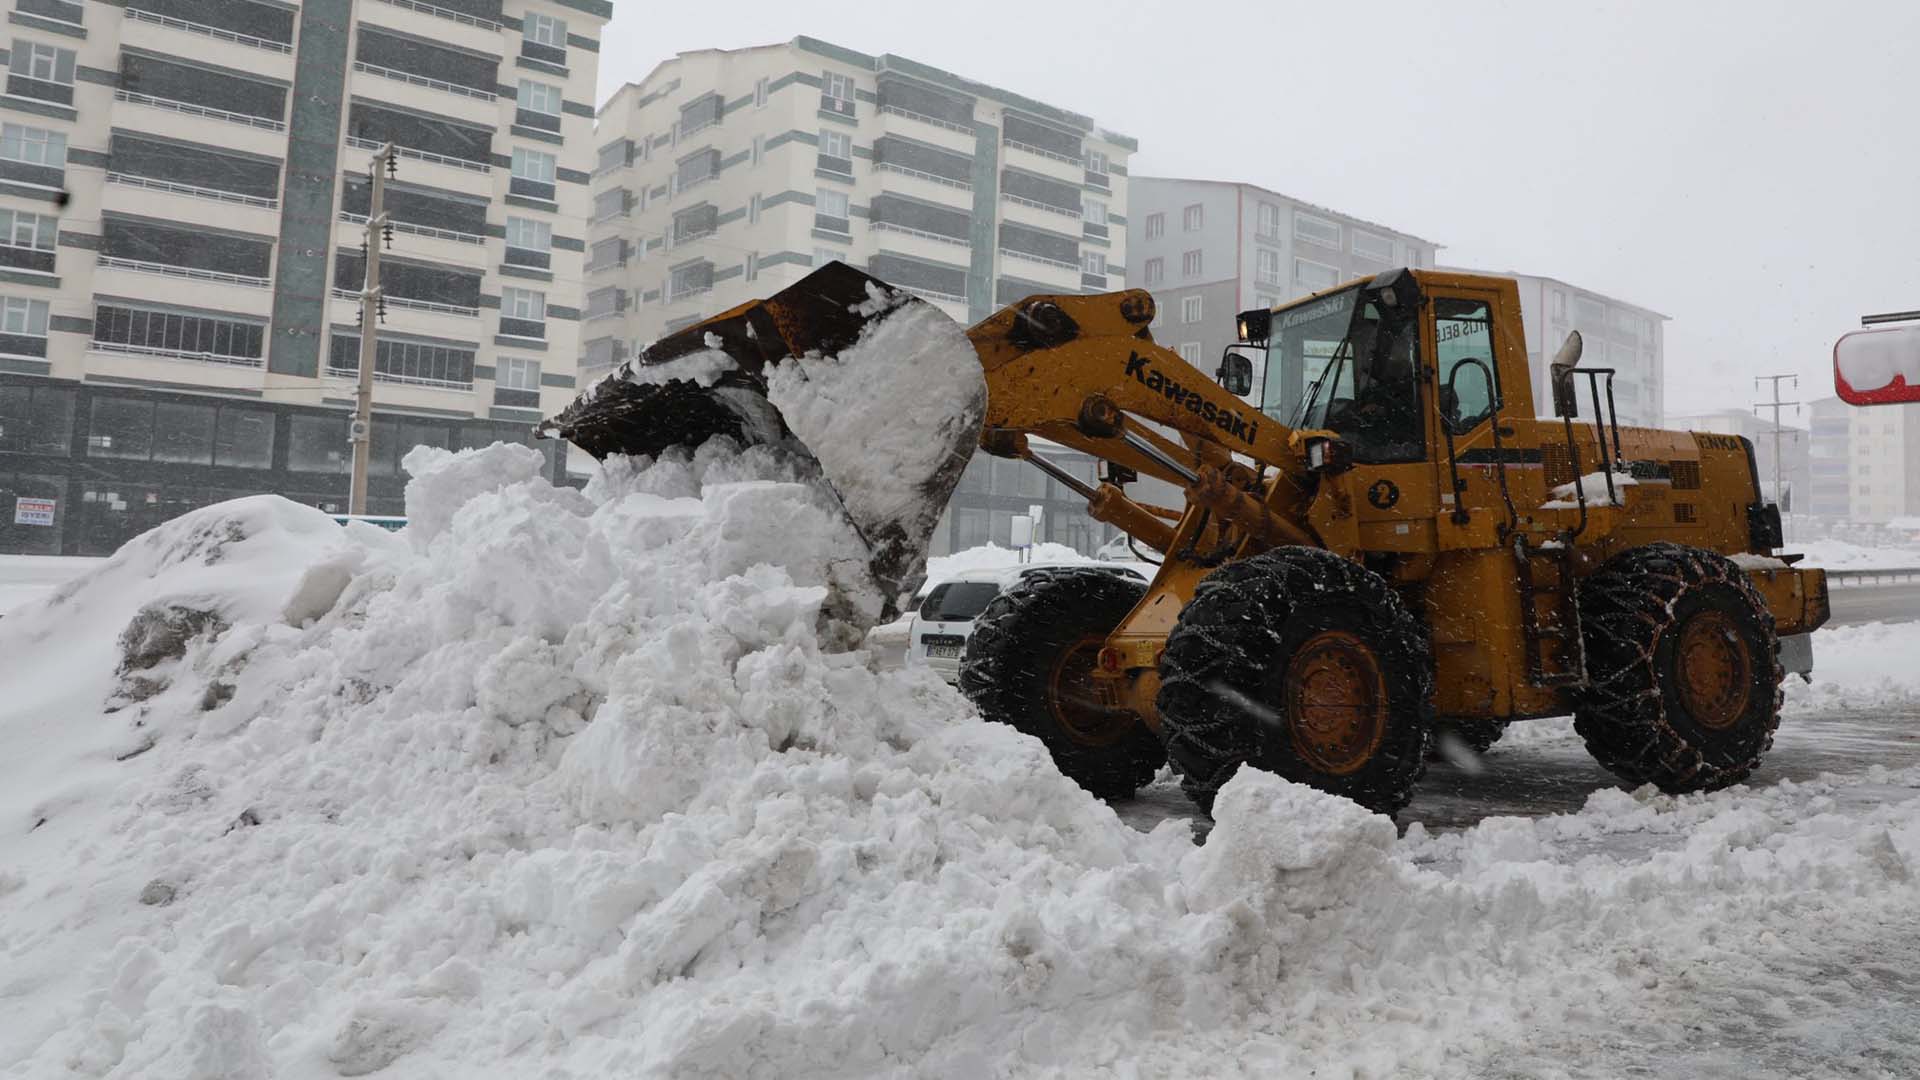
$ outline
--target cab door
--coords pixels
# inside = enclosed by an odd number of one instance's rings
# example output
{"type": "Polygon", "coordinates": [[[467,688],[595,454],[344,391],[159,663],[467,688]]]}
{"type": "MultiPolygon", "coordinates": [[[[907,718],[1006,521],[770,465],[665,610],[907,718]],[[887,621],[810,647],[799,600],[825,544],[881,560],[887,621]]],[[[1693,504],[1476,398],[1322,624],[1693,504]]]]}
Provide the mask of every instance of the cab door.
{"type": "Polygon", "coordinates": [[[1529,386],[1506,387],[1501,376],[1515,358],[1525,364],[1524,341],[1510,340],[1518,319],[1504,319],[1503,296],[1494,290],[1465,287],[1434,287],[1429,291],[1427,329],[1429,343],[1432,450],[1439,483],[1437,537],[1440,550],[1491,548],[1501,545],[1501,529],[1510,521],[1504,471],[1540,464],[1513,443],[1514,430],[1511,424],[1495,430],[1503,415],[1516,409],[1532,411],[1529,386]],[[1524,400],[1514,401],[1510,390],[1516,391],[1524,400]]]}

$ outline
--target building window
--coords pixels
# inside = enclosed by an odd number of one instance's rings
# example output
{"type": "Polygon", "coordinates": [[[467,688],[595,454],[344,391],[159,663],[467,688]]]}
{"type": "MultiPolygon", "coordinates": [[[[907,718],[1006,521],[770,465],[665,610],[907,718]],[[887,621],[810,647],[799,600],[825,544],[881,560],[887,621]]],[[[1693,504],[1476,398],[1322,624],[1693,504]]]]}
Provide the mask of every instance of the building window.
{"type": "Polygon", "coordinates": [[[1278,306],[1279,302],[1279,298],[1277,295],[1264,293],[1256,293],[1256,307],[1270,310],[1278,306]]]}
{"type": "Polygon", "coordinates": [[[826,189],[816,189],[814,227],[825,231],[851,235],[849,198],[845,192],[826,189]]]}
{"type": "Polygon", "coordinates": [[[1183,210],[1183,232],[1196,232],[1202,229],[1204,221],[1204,208],[1202,204],[1187,205],[1183,210]]]}
{"type": "Polygon", "coordinates": [[[551,15],[535,13],[529,13],[523,17],[523,36],[525,41],[554,48],[564,49],[567,45],[568,29],[566,22],[551,15]]]}
{"type": "Polygon", "coordinates": [[[1203,273],[1203,252],[1198,249],[1186,251],[1182,257],[1182,269],[1183,277],[1197,277],[1203,273]]]}
{"type": "Polygon", "coordinates": [[[519,111],[515,121],[523,125],[553,131],[559,130],[562,111],[562,92],[560,87],[522,78],[518,85],[517,103],[519,111]]]}
{"type": "Polygon", "coordinates": [[[74,51],[47,44],[16,39],[11,57],[10,71],[13,76],[72,87],[74,80],[76,55],[74,51]]]}
{"type": "Polygon", "coordinates": [[[1317,291],[1331,287],[1339,283],[1340,277],[1339,272],[1336,268],[1308,260],[1296,258],[1294,264],[1294,281],[1310,291],[1317,291]]]}
{"type": "Polygon", "coordinates": [[[819,133],[817,167],[824,171],[847,176],[852,176],[852,148],[850,134],[822,129],[819,133]]]}
{"type": "Polygon", "coordinates": [[[762,196],[756,193],[750,196],[748,207],[748,223],[757,223],[760,219],[762,207],[762,196]]]}
{"type": "Polygon", "coordinates": [[[852,117],[855,113],[855,97],[851,78],[845,74],[829,70],[822,73],[821,111],[839,116],[852,117]]]}
{"type": "Polygon", "coordinates": [[[504,335],[535,338],[545,338],[546,296],[541,291],[511,287],[504,287],[501,296],[501,325],[500,332],[504,335]]]}
{"type": "Polygon", "coordinates": [[[0,208],[0,246],[51,252],[55,249],[58,227],[57,219],[51,216],[0,208]]]}
{"type": "Polygon", "coordinates": [[[1107,269],[1106,254],[1095,251],[1087,251],[1082,254],[1082,267],[1083,273],[1097,276],[1106,275],[1107,269]]]}
{"type": "Polygon", "coordinates": [[[1103,176],[1109,173],[1110,165],[1108,155],[1102,151],[1089,149],[1084,154],[1084,167],[1087,172],[1103,176]]]}
{"type": "Polygon", "coordinates": [[[557,160],[554,155],[517,146],[512,152],[512,178],[509,191],[515,194],[541,199],[550,202],[554,201],[556,196],[555,182],[557,170],[557,160]]]}
{"type": "Polygon", "coordinates": [[[1164,213],[1154,212],[1146,216],[1144,226],[1146,239],[1156,239],[1164,236],[1165,224],[1164,213]]]}
{"type": "Polygon", "coordinates": [[[20,297],[0,297],[0,334],[45,338],[48,331],[49,305],[47,301],[20,297]]]}
{"type": "Polygon", "coordinates": [[[93,341],[96,347],[108,351],[123,351],[250,366],[260,365],[266,328],[258,323],[196,315],[99,304],[95,312],[93,341]]]}
{"type": "Polygon", "coordinates": [[[1294,218],[1294,238],[1339,250],[1341,246],[1340,226],[1334,222],[1301,212],[1296,211],[1294,218]]]}
{"type": "Polygon", "coordinates": [[[538,391],[540,387],[541,365],[537,360],[521,357],[499,357],[496,364],[496,387],[504,389],[538,391]]]}
{"type": "Polygon", "coordinates": [[[1164,279],[1164,259],[1160,257],[1155,257],[1145,260],[1144,268],[1145,284],[1150,285],[1160,284],[1164,279]]]}
{"type": "Polygon", "coordinates": [[[755,84],[753,101],[756,108],[764,107],[768,103],[769,91],[769,80],[763,77],[756,80],[755,84]]]}
{"type": "Polygon", "coordinates": [[[0,159],[64,169],[66,151],[66,137],[63,133],[12,123],[0,124],[0,159]]]}
{"type": "Polygon", "coordinates": [[[1390,238],[1355,229],[1352,234],[1352,245],[1354,254],[1378,262],[1388,263],[1392,262],[1393,244],[1390,238]]]}
{"type": "Polygon", "coordinates": [[[1256,279],[1259,284],[1265,285],[1282,286],[1284,282],[1281,266],[1281,254],[1274,249],[1258,248],[1256,252],[1256,279]]]}
{"type": "Polygon", "coordinates": [[[1083,221],[1088,224],[1104,226],[1108,223],[1108,208],[1105,202],[1094,199],[1083,199],[1082,210],[1083,221]]]}
{"type": "Polygon", "coordinates": [[[1276,240],[1280,238],[1280,211],[1278,206],[1272,203],[1260,202],[1256,208],[1256,232],[1258,236],[1267,239],[1276,240]]]}
{"type": "Polygon", "coordinates": [[[1552,316],[1555,321],[1565,322],[1567,314],[1566,294],[1560,290],[1553,290],[1552,295],[1552,316]]]}
{"type": "Polygon", "coordinates": [[[812,252],[813,266],[817,267],[825,265],[830,262],[838,261],[843,262],[847,259],[847,252],[817,247],[812,252]]]}
{"type": "Polygon", "coordinates": [[[1165,308],[1156,303],[1153,317],[1148,325],[1153,328],[1159,328],[1164,325],[1165,317],[1165,308]]]}
{"type": "Polygon", "coordinates": [[[1202,319],[1203,299],[1199,294],[1182,298],[1181,303],[1181,318],[1183,323],[1188,324],[1199,323],[1202,319]]]}
{"type": "Polygon", "coordinates": [[[506,223],[507,237],[507,246],[526,250],[545,252],[551,250],[552,230],[550,223],[533,219],[509,216],[506,223]]]}
{"type": "Polygon", "coordinates": [[[1197,365],[1200,361],[1202,345],[1198,342],[1186,342],[1178,345],[1177,350],[1180,357],[1188,363],[1197,365]]]}
{"type": "MultiPolygon", "coordinates": [[[[474,349],[459,346],[382,338],[376,342],[375,374],[377,378],[404,383],[471,388],[475,355],[474,349]]],[[[361,343],[360,336],[337,334],[330,339],[329,373],[358,375],[361,343]]]]}
{"type": "Polygon", "coordinates": [[[687,296],[706,292],[711,289],[713,280],[713,266],[710,261],[702,260],[674,268],[669,275],[666,299],[670,302],[687,296]]]}

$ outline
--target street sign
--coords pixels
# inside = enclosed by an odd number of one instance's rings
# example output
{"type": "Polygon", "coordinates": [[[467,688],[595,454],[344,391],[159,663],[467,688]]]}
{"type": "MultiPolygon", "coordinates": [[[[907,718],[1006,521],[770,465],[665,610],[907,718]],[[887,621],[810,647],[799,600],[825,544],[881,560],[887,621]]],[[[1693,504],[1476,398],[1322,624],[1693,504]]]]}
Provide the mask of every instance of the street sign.
{"type": "Polygon", "coordinates": [[[1920,322],[1909,322],[1902,325],[1873,325],[1841,336],[1834,349],[1834,377],[1837,395],[1852,405],[1877,405],[1920,402],[1920,322]]]}
{"type": "Polygon", "coordinates": [[[14,525],[50,527],[55,525],[57,501],[53,499],[17,497],[14,518],[14,525]]]}

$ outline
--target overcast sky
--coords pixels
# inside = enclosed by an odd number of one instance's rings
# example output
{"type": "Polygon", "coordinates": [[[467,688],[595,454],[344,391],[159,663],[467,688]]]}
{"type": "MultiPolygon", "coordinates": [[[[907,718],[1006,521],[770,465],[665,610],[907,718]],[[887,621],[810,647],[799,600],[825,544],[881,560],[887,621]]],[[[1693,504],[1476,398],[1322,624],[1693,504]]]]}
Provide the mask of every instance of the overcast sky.
{"type": "Polygon", "coordinates": [[[1248,181],[1441,242],[1443,262],[1550,275],[1665,313],[1668,413],[1743,406],[1756,399],[1754,373],[1800,372],[1800,399],[1831,395],[1830,345],[1866,312],[1920,308],[1920,2],[1717,2],[1237,3],[1197,0],[1170,5],[989,0],[820,4],[743,0],[691,5],[619,0],[602,50],[601,99],[681,50],[775,43],[804,33],[870,53],[892,52],[1092,116],[1140,142],[1131,172],[1248,181]]]}

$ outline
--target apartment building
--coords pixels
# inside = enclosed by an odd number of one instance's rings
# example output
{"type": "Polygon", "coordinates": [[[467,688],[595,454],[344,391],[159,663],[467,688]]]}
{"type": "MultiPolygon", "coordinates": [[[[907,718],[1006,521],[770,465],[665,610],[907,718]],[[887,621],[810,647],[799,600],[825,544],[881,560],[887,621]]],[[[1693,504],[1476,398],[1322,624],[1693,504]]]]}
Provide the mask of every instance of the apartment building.
{"type": "MultiPolygon", "coordinates": [[[[370,157],[389,140],[399,148],[398,172],[386,191],[394,231],[381,265],[387,315],[379,322],[369,512],[402,512],[401,454],[417,444],[457,447],[527,440],[534,420],[566,403],[575,389],[599,32],[613,10],[608,0],[123,0],[4,0],[7,83],[0,112],[0,551],[98,554],[180,512],[236,495],[271,491],[334,511],[345,510],[351,454],[347,432],[359,362],[359,310],[370,157]]],[[[550,470],[559,478],[561,454],[549,448],[550,470]]]]}
{"type": "MultiPolygon", "coordinates": [[[[1537,415],[1552,415],[1551,389],[1546,369],[1570,332],[1578,329],[1584,342],[1581,366],[1614,368],[1613,393],[1620,424],[1658,428],[1669,426],[1665,420],[1663,334],[1667,315],[1554,278],[1509,272],[1472,271],[1510,277],[1518,282],[1537,415]]],[[[1591,394],[1583,378],[1579,383],[1582,416],[1592,417],[1591,394]]]]}
{"type": "Polygon", "coordinates": [[[1810,425],[1809,473],[1810,487],[1806,512],[1830,520],[1844,520],[1850,517],[1852,492],[1850,437],[1854,407],[1835,396],[1812,401],[1808,406],[1810,425]]]}
{"type": "Polygon", "coordinates": [[[776,46],[684,52],[616,93],[600,110],[588,267],[585,375],[602,372],[640,346],[717,311],[780,290],[827,260],[843,260],[928,299],[964,325],[1028,294],[1114,290],[1130,284],[1127,253],[1128,160],[1136,141],[1099,127],[1087,116],[891,54],[868,55],[806,36],[776,46]]]}
{"type": "Polygon", "coordinates": [[[1222,181],[1139,176],[1131,178],[1127,232],[1134,271],[1130,283],[1151,290],[1157,303],[1154,338],[1210,374],[1236,333],[1235,315],[1241,310],[1274,306],[1341,283],[1400,266],[1432,267],[1439,246],[1435,242],[1250,184],[1222,181]]]}
{"type": "Polygon", "coordinates": [[[1848,516],[1853,522],[1879,524],[1920,515],[1920,405],[1850,407],[1848,439],[1850,496],[1848,516]]]}

